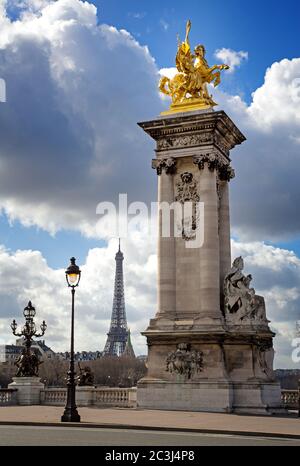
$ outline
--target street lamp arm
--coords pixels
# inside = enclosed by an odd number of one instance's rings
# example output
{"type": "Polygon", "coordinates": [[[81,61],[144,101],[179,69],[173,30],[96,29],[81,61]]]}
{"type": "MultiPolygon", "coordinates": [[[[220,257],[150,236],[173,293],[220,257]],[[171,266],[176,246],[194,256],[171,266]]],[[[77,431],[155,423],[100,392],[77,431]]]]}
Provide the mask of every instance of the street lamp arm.
{"type": "Polygon", "coordinates": [[[23,333],[18,333],[14,331],[13,330],[13,335],[17,337],[21,337],[24,336],[23,333]]]}

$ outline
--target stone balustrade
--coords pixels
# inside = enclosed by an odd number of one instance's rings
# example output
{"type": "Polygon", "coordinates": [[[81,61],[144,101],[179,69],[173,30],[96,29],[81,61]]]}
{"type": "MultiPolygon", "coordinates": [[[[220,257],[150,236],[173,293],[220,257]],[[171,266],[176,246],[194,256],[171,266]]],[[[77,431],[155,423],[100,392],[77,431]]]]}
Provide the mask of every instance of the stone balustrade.
{"type": "MultiPolygon", "coordinates": [[[[120,407],[131,408],[136,407],[136,388],[107,388],[77,387],[76,402],[77,406],[101,406],[120,407]]],[[[66,402],[67,392],[66,388],[48,388],[41,391],[41,404],[44,405],[63,406],[66,402]]]]}
{"type": "Polygon", "coordinates": [[[4,406],[15,405],[17,404],[17,389],[0,389],[0,406],[4,406]]]}
{"type": "MultiPolygon", "coordinates": [[[[77,406],[103,406],[131,408],[136,408],[136,387],[130,388],[111,388],[101,387],[97,388],[91,387],[77,387],[77,406]]],[[[40,391],[40,401],[41,405],[56,406],[64,406],[67,398],[67,392],[66,388],[46,388],[40,391]]],[[[283,407],[292,410],[298,410],[298,390],[282,390],[281,397],[283,407]]],[[[18,389],[0,389],[0,406],[18,405],[17,395],[18,389]]]]}
{"type": "Polygon", "coordinates": [[[97,388],[94,392],[94,405],[99,406],[107,406],[124,407],[131,408],[136,407],[136,388],[97,388]]]}
{"type": "Polygon", "coordinates": [[[299,406],[299,394],[298,390],[282,390],[281,395],[281,400],[284,407],[291,410],[297,410],[299,406]]]}
{"type": "Polygon", "coordinates": [[[48,388],[41,391],[41,404],[44,405],[62,406],[65,405],[67,397],[67,392],[66,388],[48,388]]]}

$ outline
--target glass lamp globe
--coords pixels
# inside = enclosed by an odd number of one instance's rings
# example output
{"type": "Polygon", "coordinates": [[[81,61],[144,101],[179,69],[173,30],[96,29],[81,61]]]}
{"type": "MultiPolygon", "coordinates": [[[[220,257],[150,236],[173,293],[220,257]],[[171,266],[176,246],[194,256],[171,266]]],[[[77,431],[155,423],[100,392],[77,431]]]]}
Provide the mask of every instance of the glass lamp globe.
{"type": "Polygon", "coordinates": [[[66,276],[67,282],[69,286],[74,287],[78,286],[80,280],[81,272],[79,268],[76,264],[75,262],[76,260],[73,256],[70,260],[70,264],[66,271],[66,276]]]}
{"type": "Polygon", "coordinates": [[[35,308],[34,306],[33,308],[31,301],[29,301],[27,306],[24,308],[24,312],[23,313],[25,318],[28,319],[32,319],[34,318],[36,313],[35,308]]]}

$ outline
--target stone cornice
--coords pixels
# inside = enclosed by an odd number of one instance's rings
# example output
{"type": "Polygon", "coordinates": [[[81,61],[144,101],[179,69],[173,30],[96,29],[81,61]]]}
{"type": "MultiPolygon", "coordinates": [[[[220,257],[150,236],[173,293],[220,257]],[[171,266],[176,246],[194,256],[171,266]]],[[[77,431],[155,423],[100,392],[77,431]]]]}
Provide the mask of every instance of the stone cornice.
{"type": "Polygon", "coordinates": [[[156,119],[151,121],[141,122],[137,124],[157,142],[157,151],[168,151],[191,147],[198,147],[211,145],[217,147],[223,154],[229,158],[229,151],[237,145],[242,143],[246,138],[240,131],[224,111],[212,112],[198,112],[156,119]]]}

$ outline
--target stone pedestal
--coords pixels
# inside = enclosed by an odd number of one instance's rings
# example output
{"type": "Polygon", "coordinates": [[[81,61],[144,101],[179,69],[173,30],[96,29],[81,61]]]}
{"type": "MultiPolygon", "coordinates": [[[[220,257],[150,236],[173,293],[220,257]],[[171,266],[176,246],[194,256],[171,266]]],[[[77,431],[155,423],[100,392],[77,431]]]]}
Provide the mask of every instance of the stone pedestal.
{"type": "Polygon", "coordinates": [[[95,387],[91,386],[77,386],[76,389],[76,402],[77,406],[90,406],[93,404],[94,398],[93,400],[95,387]]]}
{"type": "Polygon", "coordinates": [[[255,291],[249,285],[252,277],[243,275],[243,262],[239,257],[231,269],[229,183],[234,177],[234,171],[231,166],[230,151],[246,139],[224,111],[205,110],[166,116],[138,124],[156,141],[156,157],[151,164],[158,174],[159,229],[158,246],[158,304],[155,315],[144,333],[148,346],[148,373],[138,384],[137,405],[144,408],[228,412],[240,412],[265,413],[280,406],[280,392],[273,375],[273,334],[269,328],[263,298],[255,295],[255,291]],[[179,226],[175,208],[184,209],[189,202],[193,207],[189,218],[180,219],[179,226]],[[163,209],[167,203],[171,206],[170,223],[168,236],[163,209]],[[200,237],[202,241],[198,245],[195,239],[200,237]]]}
{"type": "Polygon", "coordinates": [[[17,389],[17,403],[20,405],[40,405],[40,393],[44,388],[44,384],[40,382],[40,377],[14,377],[13,382],[8,385],[8,388],[17,389]]]}

